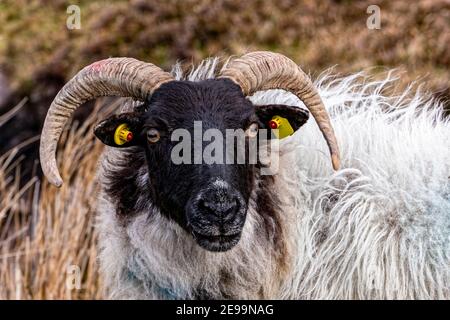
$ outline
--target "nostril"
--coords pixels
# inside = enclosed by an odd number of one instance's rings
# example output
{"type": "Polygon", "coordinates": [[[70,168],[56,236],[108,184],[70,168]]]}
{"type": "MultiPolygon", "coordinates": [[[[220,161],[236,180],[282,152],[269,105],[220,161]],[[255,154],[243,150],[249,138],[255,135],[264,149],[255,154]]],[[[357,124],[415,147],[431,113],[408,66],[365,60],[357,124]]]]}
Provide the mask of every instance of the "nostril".
{"type": "Polygon", "coordinates": [[[202,199],[200,199],[198,203],[199,210],[200,209],[206,211],[215,211],[214,204],[213,202],[202,199]]]}
{"type": "Polygon", "coordinates": [[[234,202],[228,204],[228,205],[222,207],[222,214],[223,216],[227,216],[231,218],[237,213],[238,209],[236,201],[232,201],[234,202]]]}
{"type": "Polygon", "coordinates": [[[210,207],[210,203],[206,201],[203,199],[199,199],[197,203],[197,207],[200,211],[207,212],[211,211],[212,209],[210,207]]]}
{"type": "Polygon", "coordinates": [[[222,201],[216,201],[204,199],[200,199],[197,205],[200,210],[206,213],[211,214],[218,215],[233,214],[237,212],[239,208],[239,202],[235,199],[228,200],[222,201]]]}

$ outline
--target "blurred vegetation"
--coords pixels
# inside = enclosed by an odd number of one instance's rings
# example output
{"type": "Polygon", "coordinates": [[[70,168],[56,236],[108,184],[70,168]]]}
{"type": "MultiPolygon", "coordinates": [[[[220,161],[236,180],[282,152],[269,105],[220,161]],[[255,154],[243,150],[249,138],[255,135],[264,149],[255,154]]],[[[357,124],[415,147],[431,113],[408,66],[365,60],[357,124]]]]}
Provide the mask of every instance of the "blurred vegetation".
{"type": "MultiPolygon", "coordinates": [[[[22,147],[31,141],[25,142],[0,156],[0,300],[19,299],[99,299],[104,297],[97,261],[98,255],[96,221],[95,211],[99,189],[96,179],[96,174],[98,159],[104,146],[87,133],[92,132],[93,126],[121,103],[119,99],[114,103],[97,103],[97,108],[80,124],[74,123],[71,130],[64,131],[57,158],[61,171],[67,179],[65,185],[58,189],[35,176],[21,185],[21,157],[14,160],[22,147]]],[[[3,122],[0,116],[0,130],[3,122]]]]}
{"type": "Polygon", "coordinates": [[[111,56],[130,56],[154,62],[167,67],[177,60],[184,59],[197,61],[210,55],[222,55],[237,54],[256,49],[276,50],[286,54],[314,73],[334,65],[342,72],[351,72],[372,66],[405,67],[405,81],[425,76],[431,81],[430,86],[434,91],[447,91],[450,78],[450,0],[390,1],[311,1],[282,0],[276,1],[248,0],[191,0],[115,1],[7,0],[0,3],[1,40],[0,45],[0,66],[10,79],[12,87],[30,93],[44,74],[53,74],[68,79],[83,66],[96,60],[111,56]],[[78,4],[81,9],[81,30],[66,29],[67,8],[71,4],[78,4]],[[381,30],[370,30],[366,27],[367,7],[374,4],[381,8],[381,30]]]}

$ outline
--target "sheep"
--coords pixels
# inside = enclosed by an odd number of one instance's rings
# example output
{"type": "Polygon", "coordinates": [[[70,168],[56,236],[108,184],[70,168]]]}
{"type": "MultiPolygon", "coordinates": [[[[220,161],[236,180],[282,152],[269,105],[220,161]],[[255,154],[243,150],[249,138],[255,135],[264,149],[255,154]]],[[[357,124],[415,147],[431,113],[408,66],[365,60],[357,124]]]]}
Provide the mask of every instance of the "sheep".
{"type": "MultiPolygon", "coordinates": [[[[57,186],[62,183],[54,163],[55,146],[60,132],[55,135],[51,130],[60,130],[75,107],[88,99],[106,94],[131,95],[119,113],[101,122],[95,130],[96,137],[111,147],[104,150],[97,178],[102,188],[98,203],[98,221],[101,270],[109,297],[119,299],[449,299],[450,294],[450,126],[439,103],[419,93],[409,99],[407,91],[397,97],[386,97],[381,93],[395,81],[390,74],[382,81],[369,81],[361,73],[338,79],[324,73],[313,85],[299,68],[293,71],[306,83],[302,90],[295,91],[296,81],[287,86],[262,84],[264,77],[243,67],[246,61],[260,61],[270,71],[276,69],[276,60],[282,58],[285,70],[293,65],[278,54],[255,52],[229,62],[218,72],[219,59],[210,58],[185,75],[176,64],[171,72],[149,77],[156,67],[147,63],[141,77],[130,59],[119,71],[134,78],[141,87],[122,89],[128,82],[114,81],[109,92],[103,84],[101,94],[89,94],[89,86],[77,83],[76,78],[91,81],[110,62],[102,61],[86,68],[63,89],[61,95],[72,92],[68,100],[56,96],[54,104],[63,105],[68,101],[71,109],[65,113],[51,107],[44,126],[41,147],[41,161],[45,175],[57,186]],[[273,112],[283,114],[292,121],[296,133],[279,141],[279,170],[273,175],[261,175],[262,165],[227,166],[218,171],[231,173],[212,180],[217,172],[197,174],[193,166],[169,164],[166,150],[158,150],[157,143],[165,137],[153,131],[155,125],[141,129],[136,114],[165,116],[185,118],[188,127],[198,117],[214,125],[223,125],[221,119],[230,119],[232,125],[256,114],[259,128],[265,128],[273,112]],[[133,132],[143,131],[142,135],[119,146],[112,140],[113,131],[125,120],[133,132]],[[205,195],[213,204],[200,209],[194,200],[205,195]],[[331,119],[311,107],[311,99],[318,105],[324,104],[331,119]],[[229,73],[236,65],[245,69],[234,78],[229,73]],[[317,121],[308,121],[308,108],[317,121]],[[332,157],[333,169],[329,164],[328,150],[332,157]],[[162,102],[174,109],[168,112],[162,102]],[[55,126],[51,119],[60,116],[55,126]],[[246,82],[239,77],[247,78],[256,77],[246,82]],[[214,222],[219,215],[223,222],[214,222]],[[233,213],[224,212],[223,205],[233,213]],[[199,232],[210,233],[206,238],[199,232]],[[156,153],[163,159],[153,158],[156,153]]],[[[113,70],[100,76],[112,77],[113,70]]],[[[275,72],[277,81],[283,76],[275,72]]]]}

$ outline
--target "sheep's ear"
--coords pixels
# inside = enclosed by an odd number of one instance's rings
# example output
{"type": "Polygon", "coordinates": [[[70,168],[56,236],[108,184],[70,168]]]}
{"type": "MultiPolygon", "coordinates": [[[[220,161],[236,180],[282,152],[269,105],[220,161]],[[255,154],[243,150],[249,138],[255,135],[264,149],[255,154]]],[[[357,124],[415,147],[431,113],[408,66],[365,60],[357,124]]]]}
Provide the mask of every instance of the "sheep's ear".
{"type": "Polygon", "coordinates": [[[140,141],[140,134],[142,130],[143,119],[141,114],[134,112],[124,113],[112,116],[100,122],[94,129],[95,136],[105,144],[109,146],[121,148],[138,145],[140,141]]]}
{"type": "Polygon", "coordinates": [[[255,106],[255,111],[264,129],[278,129],[277,134],[274,136],[278,138],[283,138],[292,134],[308,121],[309,115],[308,111],[296,106],[282,105],[277,105],[259,105],[255,106]]]}

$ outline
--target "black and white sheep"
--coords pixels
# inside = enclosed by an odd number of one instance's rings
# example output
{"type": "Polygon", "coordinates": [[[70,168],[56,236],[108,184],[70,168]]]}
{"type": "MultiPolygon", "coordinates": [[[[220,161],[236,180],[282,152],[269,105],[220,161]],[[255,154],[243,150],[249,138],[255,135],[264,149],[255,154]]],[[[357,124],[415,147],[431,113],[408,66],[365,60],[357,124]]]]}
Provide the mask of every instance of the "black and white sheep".
{"type": "Polygon", "coordinates": [[[119,113],[100,123],[94,132],[103,142],[117,148],[107,148],[104,153],[99,174],[102,192],[99,198],[100,261],[109,294],[113,298],[230,298],[371,299],[375,298],[404,299],[450,298],[450,127],[439,104],[418,94],[410,99],[405,96],[385,97],[380,92],[393,81],[389,76],[385,81],[361,82],[358,75],[332,80],[327,74],[315,83],[322,100],[306,76],[289,60],[277,54],[256,52],[231,61],[217,73],[218,59],[207,60],[185,76],[177,64],[170,75],[150,64],[145,64],[132,59],[111,59],[98,62],[84,69],[62,89],[49,111],[43,131],[41,147],[41,160],[45,175],[56,185],[62,184],[54,159],[56,144],[64,124],[77,106],[89,99],[104,95],[130,96],[140,101],[130,99],[119,113]],[[280,141],[278,172],[274,175],[261,175],[262,164],[220,165],[174,164],[169,156],[174,143],[168,137],[175,128],[193,129],[193,122],[200,119],[208,128],[249,130],[254,123],[263,129],[271,117],[279,114],[289,119],[297,133],[280,141]],[[113,141],[114,130],[124,121],[134,133],[134,138],[120,149],[113,141]],[[323,101],[330,116],[337,139],[321,105],[323,101]],[[331,168],[324,136],[332,155],[335,171],[331,168]],[[307,121],[307,106],[318,123],[307,121]],[[342,154],[339,160],[338,143],[342,154]]]}

